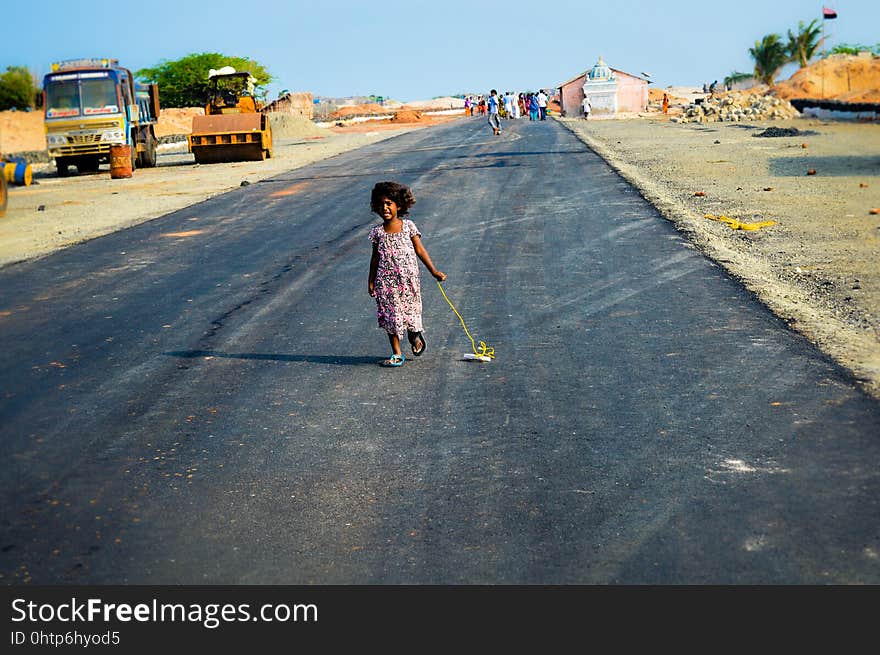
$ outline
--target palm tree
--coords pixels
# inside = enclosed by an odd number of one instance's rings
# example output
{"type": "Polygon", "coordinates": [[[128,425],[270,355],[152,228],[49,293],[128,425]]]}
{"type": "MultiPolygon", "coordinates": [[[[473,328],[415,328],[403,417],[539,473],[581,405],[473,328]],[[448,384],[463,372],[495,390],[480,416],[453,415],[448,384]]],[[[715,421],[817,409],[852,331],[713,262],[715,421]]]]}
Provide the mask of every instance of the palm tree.
{"type": "Polygon", "coordinates": [[[819,19],[814,19],[807,26],[801,21],[798,22],[798,34],[793,34],[791,30],[788,30],[788,53],[793,61],[798,61],[801,68],[806,67],[810,59],[812,59],[821,45],[823,39],[819,36],[822,32],[821,28],[817,25],[819,19]]]}
{"type": "Polygon", "coordinates": [[[749,53],[755,61],[754,77],[772,88],[775,76],[784,65],[790,61],[787,49],[778,34],[771,34],[763,37],[760,41],[756,41],[754,47],[749,49],[749,53]]]}

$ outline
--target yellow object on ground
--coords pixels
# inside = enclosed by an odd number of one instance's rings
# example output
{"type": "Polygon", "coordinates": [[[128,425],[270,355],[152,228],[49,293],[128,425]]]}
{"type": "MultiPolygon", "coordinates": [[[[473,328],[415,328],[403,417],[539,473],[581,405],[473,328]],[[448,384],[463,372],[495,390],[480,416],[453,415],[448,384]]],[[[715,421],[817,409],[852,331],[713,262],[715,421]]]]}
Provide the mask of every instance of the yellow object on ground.
{"type": "Polygon", "coordinates": [[[770,220],[750,223],[740,221],[722,214],[718,216],[711,214],[705,214],[704,217],[708,219],[718,221],[727,224],[731,229],[740,230],[754,231],[762,228],[771,226],[776,224],[776,221],[770,220]]]}
{"type": "Polygon", "coordinates": [[[473,338],[467,328],[463,318],[449,299],[439,281],[437,283],[441,293],[448,304],[459,319],[466,334],[471,342],[473,353],[473,357],[465,355],[465,359],[476,359],[482,361],[491,361],[495,356],[494,347],[488,347],[486,343],[482,341],[479,342],[479,350],[477,347],[473,338]]]}

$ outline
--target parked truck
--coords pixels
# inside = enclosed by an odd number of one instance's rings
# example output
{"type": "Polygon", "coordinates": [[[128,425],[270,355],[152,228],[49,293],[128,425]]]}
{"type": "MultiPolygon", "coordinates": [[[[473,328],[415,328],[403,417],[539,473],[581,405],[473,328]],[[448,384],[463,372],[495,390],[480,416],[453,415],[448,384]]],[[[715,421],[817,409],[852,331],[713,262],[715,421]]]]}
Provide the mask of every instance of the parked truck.
{"type": "Polygon", "coordinates": [[[78,172],[96,172],[101,164],[110,162],[110,145],[126,144],[130,146],[133,169],[137,167],[147,168],[156,166],[157,141],[154,128],[159,116],[158,85],[144,85],[136,82],[130,70],[120,66],[117,59],[81,59],[54,63],[43,81],[42,103],[44,108],[46,137],[49,155],[54,158],[58,175],[62,177],[67,176],[71,165],[75,166],[78,172]]]}

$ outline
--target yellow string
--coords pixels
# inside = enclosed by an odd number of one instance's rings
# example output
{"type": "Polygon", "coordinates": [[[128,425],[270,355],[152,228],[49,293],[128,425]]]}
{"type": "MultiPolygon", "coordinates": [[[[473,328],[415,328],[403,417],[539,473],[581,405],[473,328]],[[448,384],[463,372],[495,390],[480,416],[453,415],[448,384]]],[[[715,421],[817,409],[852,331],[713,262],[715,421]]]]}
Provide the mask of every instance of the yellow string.
{"type": "Polygon", "coordinates": [[[449,299],[439,281],[438,280],[437,284],[444,298],[459,319],[465,332],[471,343],[474,355],[483,356],[492,359],[495,357],[495,352],[493,347],[488,347],[486,343],[482,341],[479,342],[480,345],[478,349],[473,338],[467,328],[464,320],[453,304],[449,299]]]}
{"type": "Polygon", "coordinates": [[[711,214],[705,214],[704,217],[708,219],[718,221],[728,225],[731,229],[752,231],[771,226],[776,224],[776,222],[771,220],[751,223],[743,222],[725,215],[716,216],[711,214]]]}

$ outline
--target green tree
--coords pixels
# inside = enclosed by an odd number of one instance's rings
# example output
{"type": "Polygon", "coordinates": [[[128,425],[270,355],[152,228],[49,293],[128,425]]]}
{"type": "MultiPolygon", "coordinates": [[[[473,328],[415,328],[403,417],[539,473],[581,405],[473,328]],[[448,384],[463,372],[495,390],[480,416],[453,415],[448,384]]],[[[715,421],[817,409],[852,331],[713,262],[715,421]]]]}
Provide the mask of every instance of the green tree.
{"type": "Polygon", "coordinates": [[[26,67],[18,66],[9,66],[0,77],[0,111],[14,108],[20,110],[33,107],[34,99],[37,91],[32,75],[26,67]]]}
{"type": "Polygon", "coordinates": [[[754,47],[749,49],[749,53],[755,61],[754,74],[755,78],[769,86],[773,86],[775,76],[784,65],[790,61],[786,46],[778,34],[771,34],[763,37],[760,41],[756,41],[754,47]]]}
{"type": "Polygon", "coordinates": [[[818,19],[815,19],[805,26],[804,21],[799,21],[797,34],[792,33],[792,31],[788,29],[788,43],[787,50],[792,61],[797,61],[802,69],[806,67],[810,59],[813,58],[821,45],[823,39],[820,38],[821,30],[818,19]]]}
{"type": "Polygon", "coordinates": [[[878,44],[873,47],[861,44],[853,44],[843,43],[837,45],[831,50],[830,54],[839,54],[856,55],[860,52],[865,51],[871,52],[875,55],[880,56],[880,44],[878,44]]]}
{"type": "Polygon", "coordinates": [[[226,55],[219,53],[193,53],[174,61],[162,61],[157,67],[140,69],[136,72],[136,76],[145,82],[157,84],[162,105],[166,107],[182,107],[201,106],[205,103],[208,87],[208,76],[210,69],[219,69],[226,66],[232,66],[237,72],[248,71],[256,78],[255,93],[265,99],[266,87],[273,79],[263,65],[251,59],[226,55]]]}

